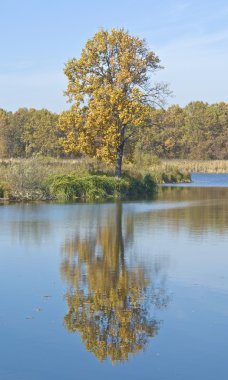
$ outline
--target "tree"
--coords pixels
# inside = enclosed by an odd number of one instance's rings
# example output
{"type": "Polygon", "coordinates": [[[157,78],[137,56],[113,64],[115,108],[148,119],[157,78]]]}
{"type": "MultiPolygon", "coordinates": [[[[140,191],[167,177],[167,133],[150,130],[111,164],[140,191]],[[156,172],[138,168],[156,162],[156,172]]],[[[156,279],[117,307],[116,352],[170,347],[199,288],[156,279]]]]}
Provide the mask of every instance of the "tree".
{"type": "Polygon", "coordinates": [[[0,109],[0,156],[5,158],[14,157],[20,157],[24,155],[24,145],[22,140],[23,130],[23,126],[27,116],[27,109],[23,108],[14,113],[4,111],[0,109]]]}
{"type": "Polygon", "coordinates": [[[42,155],[59,156],[63,153],[62,148],[59,143],[59,132],[57,128],[58,122],[58,115],[49,111],[45,109],[38,110],[34,109],[27,110],[29,116],[24,125],[23,139],[25,146],[26,156],[30,156],[35,153],[41,153],[42,155]]]}
{"type": "Polygon", "coordinates": [[[7,142],[6,144],[7,137],[7,133],[9,125],[9,114],[4,110],[0,108],[0,157],[6,157],[7,155],[7,142]]]}
{"type": "Polygon", "coordinates": [[[131,35],[123,29],[113,29],[109,32],[105,30],[98,31],[91,40],[87,41],[79,59],[74,58],[68,61],[65,67],[65,73],[68,79],[68,85],[66,94],[74,104],[70,111],[63,113],[60,117],[60,127],[65,134],[62,142],[66,152],[84,152],[89,155],[115,164],[117,177],[122,175],[122,165],[125,143],[132,138],[139,129],[147,124],[150,117],[151,105],[161,103],[168,91],[166,84],[151,84],[150,74],[161,68],[159,59],[154,52],[148,49],[145,41],[131,35]]]}

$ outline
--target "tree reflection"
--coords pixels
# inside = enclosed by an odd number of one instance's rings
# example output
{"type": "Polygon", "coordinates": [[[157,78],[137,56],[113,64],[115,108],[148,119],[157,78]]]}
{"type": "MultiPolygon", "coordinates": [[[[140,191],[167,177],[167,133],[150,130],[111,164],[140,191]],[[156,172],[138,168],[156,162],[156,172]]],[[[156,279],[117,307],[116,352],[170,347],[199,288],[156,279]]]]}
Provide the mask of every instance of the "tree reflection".
{"type": "MultiPolygon", "coordinates": [[[[95,236],[88,236],[84,238],[77,236],[64,244],[64,259],[61,266],[61,274],[70,287],[66,295],[68,310],[64,320],[65,326],[70,332],[80,332],[82,339],[88,350],[94,353],[100,361],[110,357],[111,361],[123,361],[128,359],[129,354],[138,352],[145,346],[149,339],[157,334],[160,323],[153,317],[154,309],[167,306],[168,299],[163,288],[152,285],[143,267],[130,269],[126,263],[125,250],[133,229],[131,224],[132,220],[129,217],[124,238],[122,224],[122,204],[118,203],[114,212],[108,214],[105,225],[98,227],[95,236]]],[[[159,268],[154,272],[159,276],[159,268]]]]}
{"type": "MultiPolygon", "coordinates": [[[[156,225],[160,222],[167,224],[170,229],[179,233],[180,228],[184,227],[190,233],[198,232],[198,237],[211,232],[215,232],[223,235],[226,233],[228,226],[228,205],[227,201],[228,197],[228,189],[226,188],[192,187],[164,187],[160,189],[158,196],[158,201],[165,202],[169,202],[173,207],[161,209],[154,212],[149,211],[147,219],[151,226],[156,225]]],[[[144,213],[135,215],[134,222],[142,220],[146,217],[144,213]]]]}

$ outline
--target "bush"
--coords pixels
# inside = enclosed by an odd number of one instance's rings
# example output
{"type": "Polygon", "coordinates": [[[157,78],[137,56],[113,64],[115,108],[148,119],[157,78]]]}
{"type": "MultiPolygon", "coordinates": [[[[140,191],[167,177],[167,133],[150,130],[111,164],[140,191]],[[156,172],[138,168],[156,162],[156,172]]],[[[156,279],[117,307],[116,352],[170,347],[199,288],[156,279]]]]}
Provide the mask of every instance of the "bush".
{"type": "Polygon", "coordinates": [[[67,175],[56,176],[49,179],[49,189],[51,194],[58,198],[61,198],[67,200],[81,199],[86,200],[96,200],[114,198],[127,198],[125,197],[136,198],[147,197],[152,196],[156,188],[156,184],[150,175],[147,175],[140,179],[132,177],[119,178],[115,177],[109,177],[104,175],[100,176],[96,175],[89,175],[82,177],[77,177],[73,174],[67,175]]]}
{"type": "Polygon", "coordinates": [[[156,183],[153,179],[149,174],[146,174],[142,179],[134,177],[129,177],[129,186],[128,193],[127,195],[134,198],[151,197],[155,193],[156,187],[156,183]]]}
{"type": "Polygon", "coordinates": [[[56,176],[49,179],[49,186],[50,192],[58,198],[63,198],[67,200],[81,199],[88,200],[93,200],[105,198],[115,198],[120,197],[122,193],[126,193],[128,188],[128,183],[126,179],[113,177],[103,176],[94,175],[94,176],[89,175],[82,177],[77,177],[72,174],[70,175],[66,175],[56,176]]]}
{"type": "Polygon", "coordinates": [[[46,176],[47,168],[46,164],[43,160],[33,156],[33,158],[21,160],[17,162],[11,162],[8,171],[7,180],[10,185],[11,189],[11,193],[13,198],[22,199],[29,199],[33,200],[38,199],[45,199],[47,196],[47,192],[48,190],[45,184],[45,180],[46,176]]]}
{"type": "Polygon", "coordinates": [[[10,197],[10,193],[11,193],[9,184],[8,184],[4,182],[0,182],[0,198],[8,198],[10,197]]]}
{"type": "Polygon", "coordinates": [[[191,179],[190,174],[185,174],[181,172],[177,169],[175,168],[173,168],[168,171],[162,173],[161,178],[163,183],[176,183],[190,181],[191,179]]]}

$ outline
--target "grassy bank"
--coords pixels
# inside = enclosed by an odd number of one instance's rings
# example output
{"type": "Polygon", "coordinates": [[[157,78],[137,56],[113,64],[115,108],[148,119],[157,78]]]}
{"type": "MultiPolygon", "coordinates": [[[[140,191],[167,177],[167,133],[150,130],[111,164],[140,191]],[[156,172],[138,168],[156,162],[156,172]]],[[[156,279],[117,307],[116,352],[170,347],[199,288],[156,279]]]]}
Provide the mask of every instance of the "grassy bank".
{"type": "Polygon", "coordinates": [[[160,164],[160,168],[163,170],[169,170],[170,167],[175,168],[184,172],[192,172],[213,173],[228,173],[228,160],[175,160],[162,160],[160,164]]]}
{"type": "Polygon", "coordinates": [[[146,163],[138,162],[134,164],[125,164],[123,170],[123,177],[120,179],[114,177],[114,168],[90,159],[66,160],[38,157],[37,156],[29,159],[6,160],[0,161],[0,198],[16,200],[48,200],[57,199],[72,200],[76,199],[87,200],[118,198],[144,198],[152,196],[158,183],[165,183],[189,181],[190,177],[187,171],[182,171],[178,168],[171,165],[169,167],[157,162],[152,165],[148,162],[146,163]]]}

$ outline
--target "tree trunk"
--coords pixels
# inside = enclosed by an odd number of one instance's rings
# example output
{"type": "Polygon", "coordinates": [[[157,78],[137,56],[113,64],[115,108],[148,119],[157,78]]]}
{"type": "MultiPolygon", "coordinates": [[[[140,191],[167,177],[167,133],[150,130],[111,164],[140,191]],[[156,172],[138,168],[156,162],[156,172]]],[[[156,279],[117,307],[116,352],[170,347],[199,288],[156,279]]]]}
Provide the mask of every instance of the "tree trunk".
{"type": "Polygon", "coordinates": [[[116,165],[115,174],[117,177],[121,177],[122,173],[122,163],[123,155],[123,151],[122,147],[121,149],[118,148],[117,152],[116,165]]]}
{"type": "Polygon", "coordinates": [[[125,131],[125,127],[124,124],[121,128],[120,134],[121,138],[120,141],[121,141],[117,149],[116,165],[115,174],[117,177],[121,177],[122,173],[122,162],[123,158],[124,144],[125,142],[124,137],[125,131]]]}

